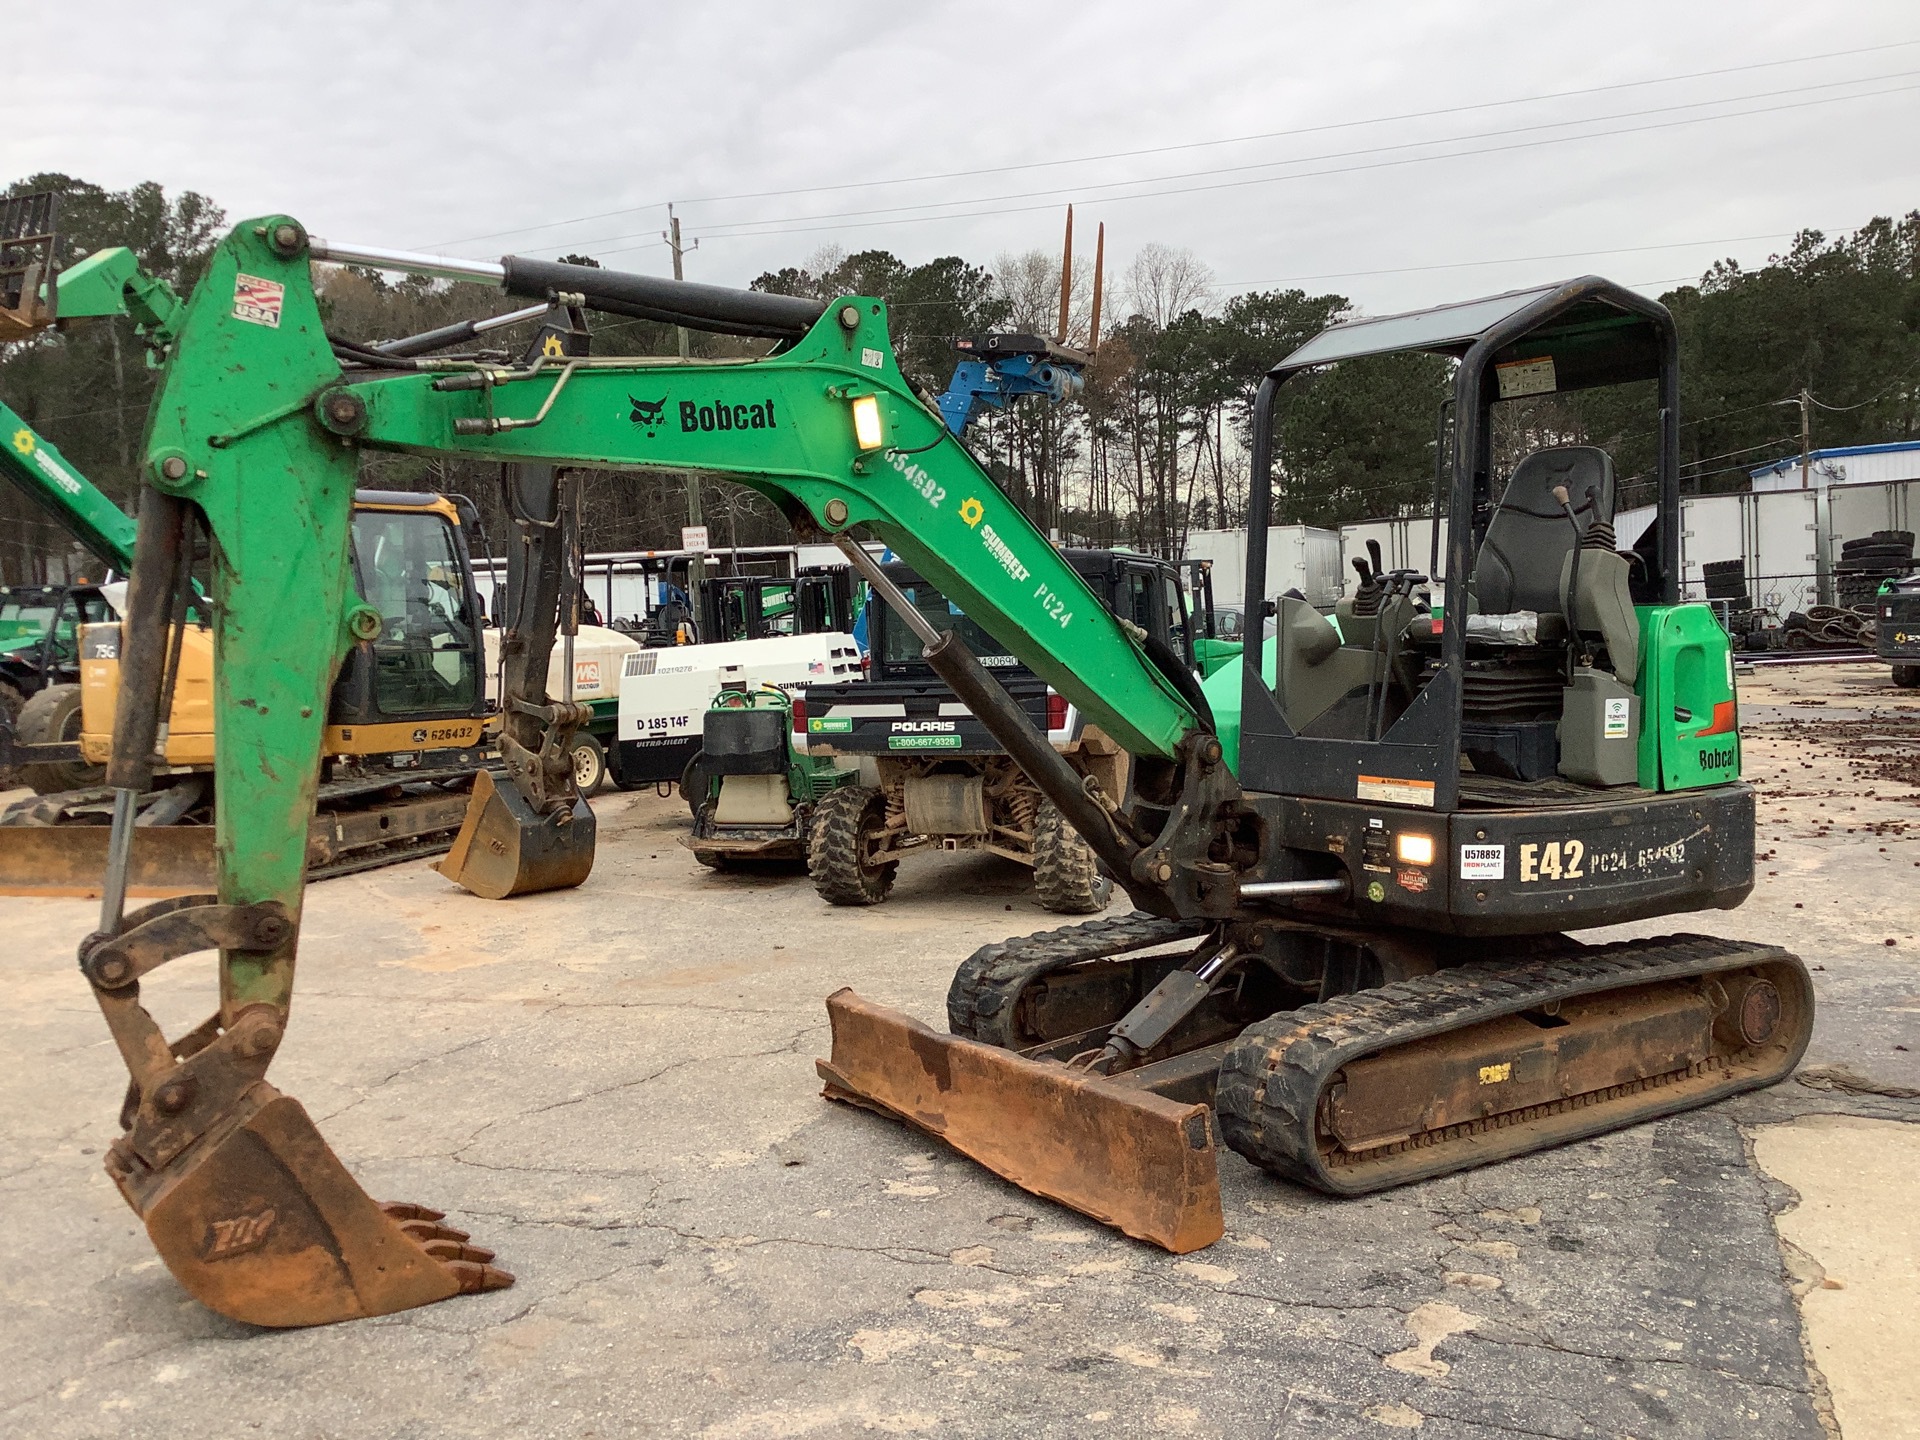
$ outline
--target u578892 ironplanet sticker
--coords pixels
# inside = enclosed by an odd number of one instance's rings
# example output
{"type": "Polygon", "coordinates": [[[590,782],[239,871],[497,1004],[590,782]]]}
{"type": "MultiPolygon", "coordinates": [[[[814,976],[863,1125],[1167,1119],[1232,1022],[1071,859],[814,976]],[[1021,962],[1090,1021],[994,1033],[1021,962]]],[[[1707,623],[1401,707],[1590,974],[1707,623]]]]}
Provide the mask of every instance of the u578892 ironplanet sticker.
{"type": "Polygon", "coordinates": [[[1464,880],[1501,880],[1505,878],[1505,844],[1480,845],[1462,844],[1457,876],[1464,880]]]}

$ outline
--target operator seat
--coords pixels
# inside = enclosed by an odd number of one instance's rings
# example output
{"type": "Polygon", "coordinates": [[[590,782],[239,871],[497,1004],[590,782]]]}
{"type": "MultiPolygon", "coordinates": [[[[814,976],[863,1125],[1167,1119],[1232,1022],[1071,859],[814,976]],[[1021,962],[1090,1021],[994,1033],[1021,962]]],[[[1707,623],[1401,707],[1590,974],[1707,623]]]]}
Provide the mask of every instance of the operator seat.
{"type": "Polygon", "coordinates": [[[1583,532],[1597,520],[1611,526],[1614,514],[1615,488],[1612,460],[1605,451],[1593,446],[1571,446],[1540,450],[1523,460],[1511,477],[1482,542],[1472,578],[1476,608],[1481,614],[1496,615],[1525,611],[1558,615],[1563,611],[1562,575],[1575,544],[1575,533],[1552,489],[1564,484],[1583,532]]]}

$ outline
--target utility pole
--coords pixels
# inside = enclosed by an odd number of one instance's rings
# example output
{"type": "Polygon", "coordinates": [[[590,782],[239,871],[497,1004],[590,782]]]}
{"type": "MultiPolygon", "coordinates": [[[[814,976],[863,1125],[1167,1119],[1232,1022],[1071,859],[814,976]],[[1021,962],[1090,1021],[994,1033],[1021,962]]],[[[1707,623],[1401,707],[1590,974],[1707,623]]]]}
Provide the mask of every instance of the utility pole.
{"type": "Polygon", "coordinates": [[[1798,399],[1801,422],[1801,488],[1805,490],[1810,488],[1810,459],[1811,449],[1810,426],[1810,406],[1811,398],[1809,390],[1803,386],[1799,393],[1798,399]]]}
{"type": "MultiPolygon", "coordinates": [[[[698,239],[689,247],[683,247],[680,222],[670,202],[667,207],[669,228],[663,235],[670,248],[675,281],[684,280],[683,257],[687,249],[698,248],[698,239]]],[[[705,562],[703,557],[688,561],[689,598],[696,626],[700,625],[704,617],[701,603],[705,562]]],[[[689,473],[685,478],[687,503],[687,526],[697,527],[703,523],[698,474],[689,473]]],[[[690,361],[690,342],[686,327],[676,326],[678,356],[683,362],[690,361]]],[[[703,634],[698,637],[703,641],[710,638],[703,634]]]]}

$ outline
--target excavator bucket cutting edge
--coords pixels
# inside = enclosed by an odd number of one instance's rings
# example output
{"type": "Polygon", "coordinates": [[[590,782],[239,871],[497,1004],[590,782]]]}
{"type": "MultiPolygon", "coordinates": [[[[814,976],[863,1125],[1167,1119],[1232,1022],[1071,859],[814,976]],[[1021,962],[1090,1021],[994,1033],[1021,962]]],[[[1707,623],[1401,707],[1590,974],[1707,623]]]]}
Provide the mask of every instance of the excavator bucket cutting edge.
{"type": "Polygon", "coordinates": [[[890,1114],[941,1140],[1021,1187],[1178,1254],[1204,1248],[1223,1236],[1223,1224],[1209,1108],[1122,1086],[1095,1075],[935,1030],[903,1014],[865,1001],[847,988],[827,998],[832,1034],[831,1059],[816,1063],[828,1097],[890,1114]]]}
{"type": "Polygon", "coordinates": [[[467,1233],[440,1224],[442,1213],[407,1204],[382,1205],[369,1198],[326,1144],[299,1103],[261,1082],[193,1148],[156,1170],[148,1170],[122,1141],[109,1153],[108,1170],[143,1221],[158,1252],[182,1286],[208,1308],[239,1321],[270,1328],[318,1325],[391,1313],[453,1297],[510,1287],[515,1277],[491,1265],[493,1252],[467,1244],[467,1233]]]}
{"type": "Polygon", "coordinates": [[[579,886],[591,872],[595,853],[596,820],[587,801],[576,798],[570,810],[543,817],[511,781],[497,784],[489,771],[477,773],[465,818],[449,854],[436,867],[445,877],[482,898],[501,899],[516,895],[579,886]]]}

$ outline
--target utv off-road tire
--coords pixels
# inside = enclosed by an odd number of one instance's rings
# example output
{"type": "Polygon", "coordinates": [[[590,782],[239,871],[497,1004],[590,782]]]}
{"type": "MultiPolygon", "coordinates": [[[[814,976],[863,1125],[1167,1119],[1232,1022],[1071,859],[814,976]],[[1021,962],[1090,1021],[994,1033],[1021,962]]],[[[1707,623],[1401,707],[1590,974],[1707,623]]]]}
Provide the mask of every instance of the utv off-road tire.
{"type": "MultiPolygon", "coordinates": [[[[61,684],[47,687],[27,700],[19,712],[15,731],[21,744],[77,742],[82,732],[82,698],[79,684],[61,684]]],[[[104,782],[105,767],[78,761],[28,764],[21,767],[23,781],[41,796],[98,786],[104,782]]]]}
{"type": "Polygon", "coordinates": [[[1057,914],[1094,914],[1105,910],[1112,896],[1112,880],[1099,872],[1097,858],[1089,845],[1050,801],[1043,801],[1036,814],[1034,837],[1034,879],[1036,895],[1044,909],[1057,914]]]}
{"type": "Polygon", "coordinates": [[[886,828],[886,794],[878,788],[851,786],[831,791],[815,805],[809,838],[808,871],[818,893],[832,905],[869,906],[882,902],[891,891],[899,862],[870,863],[871,841],[886,828]]]}
{"type": "MultiPolygon", "coordinates": [[[[17,739],[17,720],[24,701],[20,691],[10,684],[0,681],[0,724],[16,727],[15,734],[17,739]]],[[[24,783],[18,766],[0,766],[0,790],[12,789],[24,783]]]]}
{"type": "Polygon", "coordinates": [[[1920,688],[1920,664],[1897,664],[1892,667],[1892,678],[1895,685],[1902,688],[1920,688]]]}

